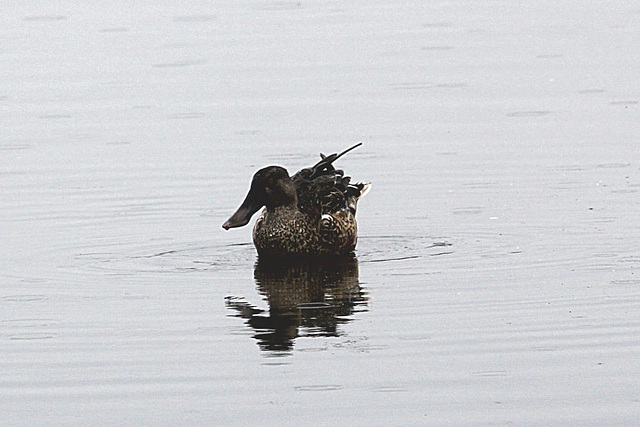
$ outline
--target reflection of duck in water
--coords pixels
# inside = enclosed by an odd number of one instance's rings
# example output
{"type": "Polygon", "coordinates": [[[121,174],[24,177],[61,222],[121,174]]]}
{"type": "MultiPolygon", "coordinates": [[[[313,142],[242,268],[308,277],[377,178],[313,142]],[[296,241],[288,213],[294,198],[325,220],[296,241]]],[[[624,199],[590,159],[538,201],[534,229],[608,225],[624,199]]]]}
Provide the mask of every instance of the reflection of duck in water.
{"type": "Polygon", "coordinates": [[[255,337],[263,350],[274,351],[292,350],[294,339],[299,336],[339,336],[338,325],[350,321],[348,317],[357,311],[356,306],[366,304],[364,294],[359,285],[357,260],[353,255],[332,259],[305,260],[301,262],[261,257],[255,265],[254,276],[259,292],[265,296],[269,306],[268,313],[236,298],[227,297],[227,306],[239,312],[236,316],[248,319],[246,324],[256,331],[255,337]]]}
{"type": "Polygon", "coordinates": [[[351,185],[349,177],[345,177],[343,170],[336,170],[332,164],[336,159],[362,144],[359,143],[341,153],[327,156],[322,155],[322,160],[312,167],[303,169],[290,178],[286,169],[279,166],[271,166],[261,169],[254,175],[249,192],[238,210],[223,224],[223,228],[227,229],[246,225],[254,213],[265,206],[254,227],[253,240],[259,254],[276,255],[337,255],[351,253],[355,248],[357,239],[356,210],[357,202],[370,189],[370,184],[359,182],[351,185]]]}

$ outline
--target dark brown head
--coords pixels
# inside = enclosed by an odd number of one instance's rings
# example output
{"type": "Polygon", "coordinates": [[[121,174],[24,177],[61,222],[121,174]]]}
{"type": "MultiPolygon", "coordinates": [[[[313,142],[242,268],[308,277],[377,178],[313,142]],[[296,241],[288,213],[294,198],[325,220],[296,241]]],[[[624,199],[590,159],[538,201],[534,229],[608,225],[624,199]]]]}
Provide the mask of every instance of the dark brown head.
{"type": "Polygon", "coordinates": [[[222,227],[226,229],[244,226],[258,210],[264,206],[270,210],[274,209],[279,206],[286,206],[297,203],[296,192],[295,187],[286,169],[279,166],[270,166],[259,170],[254,175],[249,192],[239,208],[223,225],[222,227]]]}

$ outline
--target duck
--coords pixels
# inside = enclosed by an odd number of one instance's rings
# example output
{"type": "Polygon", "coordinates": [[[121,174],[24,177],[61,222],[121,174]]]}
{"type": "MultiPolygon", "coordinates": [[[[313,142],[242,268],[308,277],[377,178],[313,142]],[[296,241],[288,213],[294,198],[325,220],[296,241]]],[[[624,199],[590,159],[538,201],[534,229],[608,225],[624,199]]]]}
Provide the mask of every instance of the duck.
{"type": "Polygon", "coordinates": [[[333,163],[347,153],[362,145],[361,142],[343,151],[326,156],[321,153],[321,160],[311,167],[302,169],[291,177],[285,167],[272,165],[258,170],[253,176],[248,193],[240,206],[222,226],[226,230],[247,225],[254,214],[263,208],[254,226],[252,235],[254,244],[259,256],[316,256],[353,254],[357,241],[356,211],[358,202],[371,188],[371,183],[359,182],[352,183],[350,176],[345,176],[343,170],[335,169],[333,163]]]}

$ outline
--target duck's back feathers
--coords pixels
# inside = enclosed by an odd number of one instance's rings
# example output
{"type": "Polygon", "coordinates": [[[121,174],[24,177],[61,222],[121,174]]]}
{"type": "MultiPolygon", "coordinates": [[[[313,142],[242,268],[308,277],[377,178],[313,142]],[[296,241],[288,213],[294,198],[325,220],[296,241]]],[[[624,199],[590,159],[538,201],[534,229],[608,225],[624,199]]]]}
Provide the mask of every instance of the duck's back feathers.
{"type": "Polygon", "coordinates": [[[345,154],[363,144],[359,143],[338,154],[334,153],[328,156],[321,154],[322,160],[312,167],[303,169],[292,177],[297,192],[299,209],[303,212],[316,218],[326,214],[335,214],[342,210],[349,209],[355,214],[357,200],[363,196],[368,190],[370,185],[359,182],[351,184],[351,177],[345,176],[343,171],[334,168],[332,163],[345,154]]]}

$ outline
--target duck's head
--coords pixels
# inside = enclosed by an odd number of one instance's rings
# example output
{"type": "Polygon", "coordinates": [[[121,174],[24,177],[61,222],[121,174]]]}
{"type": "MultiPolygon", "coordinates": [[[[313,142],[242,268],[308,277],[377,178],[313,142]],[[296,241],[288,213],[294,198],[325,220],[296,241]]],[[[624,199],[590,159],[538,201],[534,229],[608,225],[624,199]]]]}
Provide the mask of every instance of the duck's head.
{"type": "Polygon", "coordinates": [[[246,225],[255,213],[264,206],[270,210],[280,206],[288,206],[297,203],[296,190],[294,185],[286,169],[279,166],[268,166],[256,172],[252,180],[250,190],[238,210],[221,226],[225,229],[240,227],[246,225]]]}

